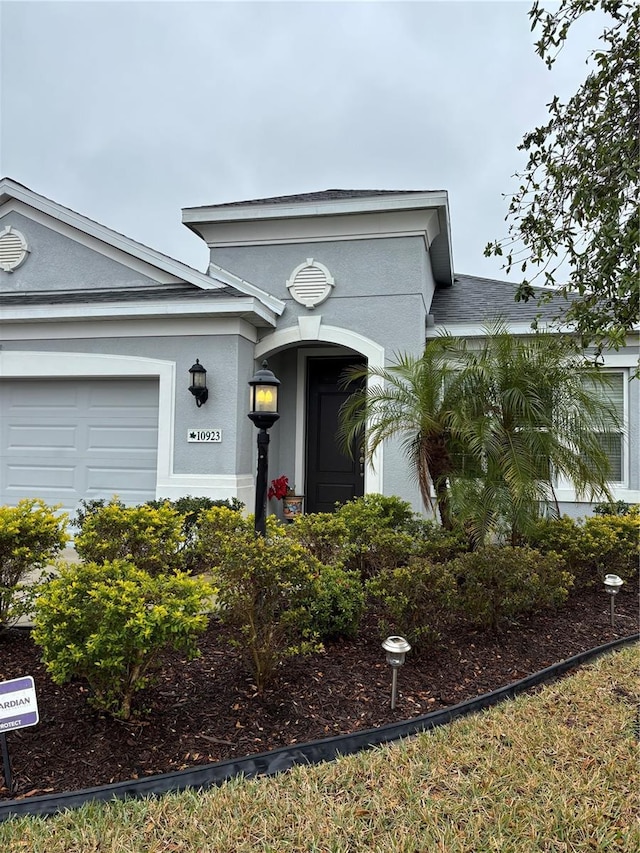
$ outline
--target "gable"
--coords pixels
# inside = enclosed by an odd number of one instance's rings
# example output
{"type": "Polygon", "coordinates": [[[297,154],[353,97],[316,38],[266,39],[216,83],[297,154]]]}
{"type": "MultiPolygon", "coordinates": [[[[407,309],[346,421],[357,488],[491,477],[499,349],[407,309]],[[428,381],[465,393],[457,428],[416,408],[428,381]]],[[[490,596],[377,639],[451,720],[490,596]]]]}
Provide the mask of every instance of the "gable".
{"type": "Polygon", "coordinates": [[[11,292],[72,292],[97,290],[123,290],[156,287],[160,283],[175,283],[180,279],[157,270],[101,243],[97,240],[83,236],[69,228],[64,229],[57,227],[55,222],[38,221],[26,213],[10,209],[0,213],[0,231],[9,226],[23,236],[28,248],[28,254],[23,263],[11,272],[0,270],[0,291],[4,293],[11,292]]]}

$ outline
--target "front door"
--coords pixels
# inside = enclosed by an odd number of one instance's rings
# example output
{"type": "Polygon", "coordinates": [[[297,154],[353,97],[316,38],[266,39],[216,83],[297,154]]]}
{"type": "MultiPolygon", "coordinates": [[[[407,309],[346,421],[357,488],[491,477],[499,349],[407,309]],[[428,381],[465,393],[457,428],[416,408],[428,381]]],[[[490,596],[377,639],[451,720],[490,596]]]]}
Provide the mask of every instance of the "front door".
{"type": "Polygon", "coordinates": [[[365,383],[353,383],[348,390],[339,387],[339,380],[344,370],[353,365],[366,365],[366,360],[356,355],[338,358],[309,358],[307,364],[307,418],[305,512],[332,512],[336,502],[343,503],[364,494],[364,463],[358,446],[352,455],[343,452],[338,443],[337,436],[340,408],[350,394],[365,383]]]}

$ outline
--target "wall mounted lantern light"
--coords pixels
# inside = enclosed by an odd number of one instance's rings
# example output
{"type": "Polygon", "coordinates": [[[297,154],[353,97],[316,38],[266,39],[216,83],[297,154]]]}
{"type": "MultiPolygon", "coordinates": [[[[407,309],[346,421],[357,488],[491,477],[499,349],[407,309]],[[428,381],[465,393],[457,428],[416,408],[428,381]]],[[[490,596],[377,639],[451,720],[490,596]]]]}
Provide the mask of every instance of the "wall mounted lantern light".
{"type": "Polygon", "coordinates": [[[406,653],[411,650],[411,646],[403,637],[397,636],[389,636],[382,644],[382,648],[385,650],[387,663],[392,667],[392,682],[391,709],[394,710],[396,705],[397,687],[397,672],[400,666],[404,665],[406,653]]]}
{"type": "Polygon", "coordinates": [[[614,574],[606,574],[604,580],[605,591],[610,595],[610,623],[611,627],[615,627],[615,597],[619,591],[624,582],[620,577],[614,574]]]}
{"type": "Polygon", "coordinates": [[[193,394],[196,399],[196,404],[199,408],[208,400],[208,391],[206,383],[206,369],[200,363],[198,358],[195,363],[189,370],[191,380],[191,384],[188,390],[193,394]]]}
{"type": "Polygon", "coordinates": [[[280,382],[268,367],[266,359],[260,368],[249,382],[250,392],[250,409],[248,416],[259,430],[257,439],[258,455],[256,484],[255,513],[254,529],[257,534],[266,535],[267,490],[268,472],[268,452],[269,438],[268,431],[279,418],[278,407],[278,389],[280,382]]]}

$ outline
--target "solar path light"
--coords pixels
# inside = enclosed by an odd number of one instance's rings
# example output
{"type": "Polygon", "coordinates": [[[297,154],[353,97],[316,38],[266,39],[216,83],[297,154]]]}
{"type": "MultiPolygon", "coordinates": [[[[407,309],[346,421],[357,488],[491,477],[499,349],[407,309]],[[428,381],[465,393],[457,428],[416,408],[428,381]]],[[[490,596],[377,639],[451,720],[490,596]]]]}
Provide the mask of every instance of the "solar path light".
{"type": "Polygon", "coordinates": [[[382,644],[383,649],[385,650],[387,663],[392,667],[392,682],[391,709],[394,710],[396,705],[397,689],[397,672],[400,666],[404,665],[406,653],[411,650],[411,646],[404,638],[397,636],[389,636],[382,644]]]}
{"type": "Polygon", "coordinates": [[[620,577],[614,574],[606,574],[604,580],[605,591],[610,595],[610,623],[611,627],[615,627],[615,597],[619,591],[624,582],[620,577]]]}

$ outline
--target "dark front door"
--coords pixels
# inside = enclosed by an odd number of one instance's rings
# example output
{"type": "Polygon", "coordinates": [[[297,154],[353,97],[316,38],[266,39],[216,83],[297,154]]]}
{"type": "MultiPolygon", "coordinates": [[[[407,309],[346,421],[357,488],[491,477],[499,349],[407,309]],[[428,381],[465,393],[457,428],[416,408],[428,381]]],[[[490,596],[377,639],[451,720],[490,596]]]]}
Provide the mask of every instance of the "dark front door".
{"type": "Polygon", "coordinates": [[[343,452],[338,443],[339,413],[341,405],[359,385],[351,384],[348,391],[339,387],[339,380],[344,370],[349,366],[366,364],[366,360],[356,356],[336,358],[309,358],[308,363],[307,385],[308,393],[307,422],[305,512],[332,512],[336,502],[345,502],[364,493],[364,466],[358,446],[352,455],[343,452]]]}

